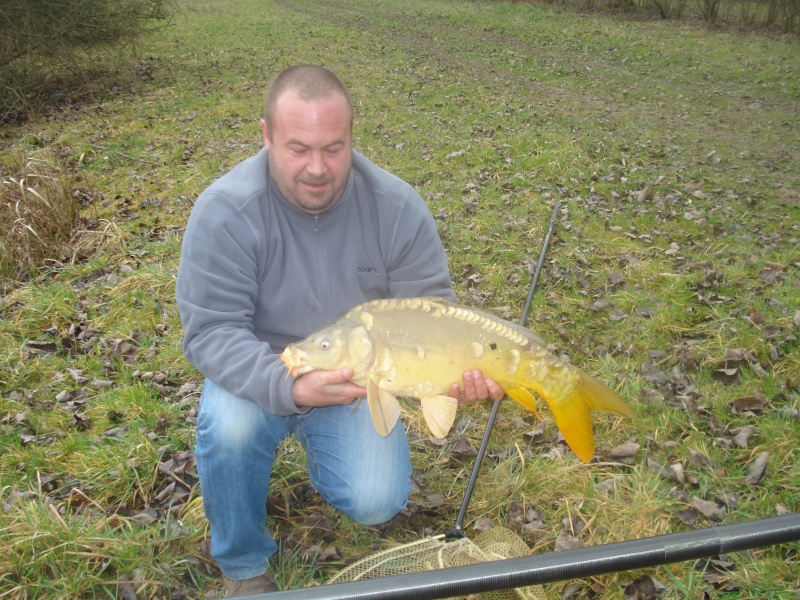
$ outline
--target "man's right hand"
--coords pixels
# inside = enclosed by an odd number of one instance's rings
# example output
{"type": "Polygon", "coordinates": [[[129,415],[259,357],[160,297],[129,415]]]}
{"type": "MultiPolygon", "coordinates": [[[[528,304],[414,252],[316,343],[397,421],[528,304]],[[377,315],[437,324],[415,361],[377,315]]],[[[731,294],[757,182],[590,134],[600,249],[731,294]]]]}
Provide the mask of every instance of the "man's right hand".
{"type": "Polygon", "coordinates": [[[352,382],[353,371],[349,368],[334,370],[315,370],[304,374],[295,381],[292,389],[294,402],[297,406],[316,407],[335,405],[346,405],[358,398],[366,396],[366,389],[352,382]]]}

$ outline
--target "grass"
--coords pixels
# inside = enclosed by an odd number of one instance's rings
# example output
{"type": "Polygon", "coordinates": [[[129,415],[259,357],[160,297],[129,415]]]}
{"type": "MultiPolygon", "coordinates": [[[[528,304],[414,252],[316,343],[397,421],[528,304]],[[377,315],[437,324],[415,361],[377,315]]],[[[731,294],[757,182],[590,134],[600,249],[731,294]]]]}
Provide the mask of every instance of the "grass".
{"type": "MultiPolygon", "coordinates": [[[[520,3],[315,1],[262,3],[204,1],[187,4],[173,26],[151,36],[134,69],[64,91],[69,102],[27,124],[0,129],[0,160],[46,148],[92,197],[80,213],[82,234],[76,260],[52,264],[0,300],[0,494],[0,598],[107,598],[131,593],[157,598],[201,597],[219,590],[218,572],[207,554],[207,527],[192,465],[174,471],[180,453],[191,449],[200,378],[180,353],[181,328],[172,294],[182,231],[194,199],[204,187],[258,147],[262,96],[272,75],[294,62],[323,62],[349,84],[356,107],[355,144],[367,156],[413,183],[429,203],[447,250],[456,290],[462,301],[517,321],[555,200],[563,204],[528,324],[573,361],[619,390],[638,412],[633,423],[597,418],[598,460],[587,466],[561,451],[548,411],[543,437],[526,436],[538,421],[514,403],[504,403],[469,510],[467,532],[483,517],[505,526],[512,502],[543,517],[524,539],[537,552],[552,551],[567,518],[589,524],[577,537],[587,546],[717,524],[702,515],[689,526],[677,516],[698,497],[726,509],[723,525],[798,510],[798,327],[798,240],[800,173],[797,142],[800,53],[793,40],[719,32],[669,23],[612,19],[520,3]],[[748,351],[761,369],[743,359],[732,382],[717,378],[727,349],[748,351]],[[769,452],[766,478],[756,486],[745,482],[749,467],[762,452],[769,452]],[[630,464],[608,459],[609,450],[626,441],[640,445],[630,464]],[[684,468],[684,484],[655,473],[646,460],[684,468]],[[767,401],[758,412],[732,412],[732,402],[751,395],[767,401]],[[733,444],[731,430],[748,424],[756,428],[745,449],[733,444]],[[642,367],[651,361],[664,376],[660,384],[642,367]],[[600,482],[620,478],[609,492],[600,482]]],[[[274,562],[279,581],[290,588],[318,583],[370,551],[453,527],[473,460],[455,451],[461,438],[477,448],[488,411],[484,405],[462,409],[458,434],[441,447],[430,443],[413,412],[406,419],[421,487],[409,514],[385,529],[358,527],[309,493],[302,452],[294,442],[282,447],[272,491],[274,498],[296,498],[270,521],[283,549],[274,562]],[[336,548],[340,557],[318,562],[305,556],[312,545],[336,548]]],[[[798,584],[797,545],[791,544],[730,556],[734,564],[719,582],[697,565],[685,563],[582,580],[574,597],[623,598],[623,585],[647,573],[666,587],[663,597],[795,597],[798,584]]],[[[561,597],[564,583],[547,587],[552,598],[561,597]]]]}
{"type": "Polygon", "coordinates": [[[57,158],[49,153],[40,151],[29,153],[11,153],[6,162],[6,168],[0,171],[0,228],[4,233],[0,246],[0,285],[4,289],[15,281],[26,280],[33,275],[43,266],[61,262],[65,255],[72,255],[70,242],[77,224],[79,205],[71,190],[71,180],[63,175],[57,158]]]}

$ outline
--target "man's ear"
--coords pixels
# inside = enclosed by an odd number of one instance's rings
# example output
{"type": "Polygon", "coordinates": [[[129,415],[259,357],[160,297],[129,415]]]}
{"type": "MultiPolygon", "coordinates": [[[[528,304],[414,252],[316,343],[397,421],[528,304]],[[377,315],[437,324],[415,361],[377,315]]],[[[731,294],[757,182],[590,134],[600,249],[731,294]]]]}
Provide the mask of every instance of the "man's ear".
{"type": "Polygon", "coordinates": [[[262,118],[260,121],[261,128],[264,141],[264,145],[267,150],[269,150],[271,145],[269,130],[266,121],[262,118]]]}

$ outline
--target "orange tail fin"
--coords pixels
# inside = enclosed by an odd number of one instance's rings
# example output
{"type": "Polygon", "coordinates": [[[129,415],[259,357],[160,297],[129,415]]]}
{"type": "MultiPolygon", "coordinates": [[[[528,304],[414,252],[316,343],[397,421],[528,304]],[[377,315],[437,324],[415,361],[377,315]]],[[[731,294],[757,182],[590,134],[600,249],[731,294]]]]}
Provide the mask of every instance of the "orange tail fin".
{"type": "Polygon", "coordinates": [[[582,461],[589,463],[594,453],[595,444],[590,412],[595,410],[612,413],[627,417],[633,417],[635,413],[615,392],[587,374],[582,373],[576,388],[568,397],[552,402],[548,402],[557,425],[569,446],[582,461]]]}

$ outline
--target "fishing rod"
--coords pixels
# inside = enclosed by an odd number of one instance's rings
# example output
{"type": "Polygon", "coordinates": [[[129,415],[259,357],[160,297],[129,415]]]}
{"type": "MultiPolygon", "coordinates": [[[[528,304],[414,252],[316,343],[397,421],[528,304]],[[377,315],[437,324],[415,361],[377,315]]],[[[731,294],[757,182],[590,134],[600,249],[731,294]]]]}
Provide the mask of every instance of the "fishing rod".
{"type": "MultiPolygon", "coordinates": [[[[459,512],[453,529],[446,532],[445,537],[450,539],[466,537],[463,531],[463,525],[479,471],[487,450],[490,436],[502,400],[496,400],[493,404],[482,440],[477,453],[475,462],[459,512]]],[[[534,271],[525,304],[519,322],[520,326],[525,327],[530,306],[543,265],[562,201],[557,201],[554,207],[538,261],[534,271]]]]}
{"type": "MultiPolygon", "coordinates": [[[[557,582],[716,556],[722,554],[800,541],[800,514],[782,516],[585,548],[420,572],[376,579],[368,579],[252,596],[256,600],[343,600],[347,599],[370,600],[420,600],[446,598],[557,582]]],[[[463,522],[500,402],[496,401],[493,406],[456,525],[445,537],[466,538],[462,530],[463,522]]],[[[524,326],[560,206],[556,202],[519,324],[524,326]]]]}
{"type": "Polygon", "coordinates": [[[800,513],[727,525],[579,549],[421,572],[403,575],[258,595],[251,598],[262,600],[337,600],[351,599],[366,600],[422,600],[446,598],[596,576],[626,570],[651,567],[791,542],[800,541],[800,513]]]}

